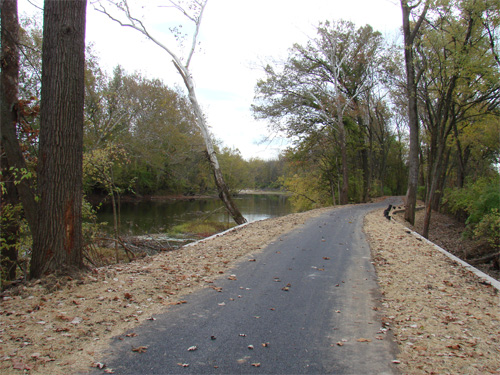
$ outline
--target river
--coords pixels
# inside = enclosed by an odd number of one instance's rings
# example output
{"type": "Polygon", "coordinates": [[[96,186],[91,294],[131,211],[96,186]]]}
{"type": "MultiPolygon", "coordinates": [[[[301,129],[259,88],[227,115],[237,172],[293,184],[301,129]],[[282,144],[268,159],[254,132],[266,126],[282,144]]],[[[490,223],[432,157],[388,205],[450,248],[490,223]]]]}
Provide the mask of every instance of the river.
{"type": "MultiPolygon", "coordinates": [[[[181,200],[158,200],[135,202],[125,202],[121,204],[121,222],[120,233],[124,235],[140,235],[166,232],[173,226],[191,221],[204,220],[216,221],[229,223],[233,221],[226,211],[220,199],[209,198],[207,199],[181,200]]],[[[249,194],[235,197],[235,202],[243,215],[249,222],[286,215],[292,212],[292,208],[287,196],[275,194],[249,194]]],[[[107,230],[111,231],[113,219],[111,205],[103,205],[98,212],[98,221],[108,223],[107,230]]]]}

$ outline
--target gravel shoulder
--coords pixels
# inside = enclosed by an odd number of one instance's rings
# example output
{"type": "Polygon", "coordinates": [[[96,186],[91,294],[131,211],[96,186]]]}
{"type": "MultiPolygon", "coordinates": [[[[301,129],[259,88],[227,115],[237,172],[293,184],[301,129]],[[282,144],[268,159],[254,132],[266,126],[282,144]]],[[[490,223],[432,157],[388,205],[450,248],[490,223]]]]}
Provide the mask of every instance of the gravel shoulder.
{"type": "MultiPolygon", "coordinates": [[[[79,277],[60,279],[48,278],[3,294],[0,303],[0,373],[56,374],[83,373],[91,366],[106,366],[98,362],[102,351],[111,338],[149,318],[169,305],[185,303],[182,296],[204,287],[214,287],[213,282],[239,261],[252,259],[268,244],[276,240],[285,233],[299,228],[310,218],[320,215],[331,207],[253,223],[216,237],[170,252],[166,252],[131,263],[96,269],[79,277]]],[[[387,222],[380,209],[366,216],[365,231],[369,239],[383,297],[383,323],[393,331],[400,348],[399,367],[403,373],[465,373],[469,374],[500,373],[500,344],[499,297],[494,288],[479,283],[479,279],[454,264],[433,248],[405,232],[405,228],[395,222],[387,222]]]]}

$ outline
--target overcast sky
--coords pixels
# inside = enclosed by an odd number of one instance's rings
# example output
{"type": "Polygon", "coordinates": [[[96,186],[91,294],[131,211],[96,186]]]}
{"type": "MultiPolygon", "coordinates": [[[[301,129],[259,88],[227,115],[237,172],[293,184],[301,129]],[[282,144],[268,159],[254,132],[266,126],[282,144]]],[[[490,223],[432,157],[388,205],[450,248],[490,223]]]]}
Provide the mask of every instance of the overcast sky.
{"type": "MultiPolygon", "coordinates": [[[[250,111],[256,82],[264,76],[260,66],[271,59],[286,57],[288,49],[295,43],[303,43],[310,37],[315,37],[315,29],[319,22],[343,19],[352,21],[358,26],[370,25],[384,34],[395,34],[401,24],[401,10],[398,0],[209,0],[202,23],[200,37],[201,49],[196,52],[191,65],[199,100],[207,116],[212,133],[227,146],[239,149],[245,158],[257,157],[268,158],[277,156],[281,142],[257,144],[268,135],[266,122],[254,120],[250,111]]],[[[140,35],[137,31],[119,26],[104,15],[97,12],[88,3],[86,41],[93,43],[102,67],[111,74],[114,66],[119,64],[130,73],[138,71],[149,78],[161,78],[167,85],[184,87],[167,53],[140,35]]],[[[177,50],[177,44],[169,42],[168,27],[178,24],[179,16],[174,10],[154,6],[167,1],[157,0],[132,1],[145,5],[138,15],[144,16],[144,23],[154,35],[177,50]]],[[[19,12],[31,14],[36,10],[27,0],[19,0],[19,12]]],[[[42,0],[29,0],[36,4],[43,4],[42,0]]]]}

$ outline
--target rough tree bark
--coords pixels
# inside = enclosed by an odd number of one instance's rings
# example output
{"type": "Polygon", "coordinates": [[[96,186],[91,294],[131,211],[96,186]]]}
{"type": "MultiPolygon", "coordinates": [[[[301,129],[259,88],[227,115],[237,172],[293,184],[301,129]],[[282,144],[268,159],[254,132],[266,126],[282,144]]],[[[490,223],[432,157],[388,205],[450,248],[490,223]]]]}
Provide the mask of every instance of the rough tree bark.
{"type": "MultiPolygon", "coordinates": [[[[17,43],[19,39],[19,30],[17,4],[17,0],[3,0],[0,7],[1,25],[1,64],[0,95],[1,111],[0,120],[2,124],[0,129],[13,128],[15,133],[17,121],[16,105],[18,100],[19,54],[17,43]]],[[[3,281],[11,281],[16,278],[17,250],[15,246],[19,235],[19,223],[15,216],[8,218],[4,211],[7,206],[11,209],[18,204],[19,200],[15,186],[12,180],[14,176],[9,172],[9,164],[4,149],[4,140],[2,136],[0,151],[0,166],[2,170],[2,180],[4,187],[1,192],[1,212],[2,220],[0,234],[2,240],[1,253],[1,280],[3,287],[3,281]]]]}
{"type": "Polygon", "coordinates": [[[133,17],[126,0],[121,4],[112,4],[125,14],[127,21],[123,22],[111,15],[101,3],[99,11],[107,15],[109,18],[123,26],[130,27],[141,33],[169,54],[175,67],[183,79],[194,111],[196,116],[196,121],[205,143],[208,160],[213,174],[219,197],[223,202],[227,210],[237,224],[243,224],[247,222],[232,199],[222,173],[211,139],[205,117],[197,98],[192,77],[189,68],[190,63],[197,45],[197,39],[205,6],[208,0],[196,0],[190,5],[199,10],[195,16],[191,15],[175,1],[170,1],[172,7],[178,10],[186,17],[195,24],[195,30],[189,54],[184,64],[174,51],[151,35],[142,22],[138,19],[133,17]]]}
{"type": "Polygon", "coordinates": [[[40,130],[40,145],[38,171],[38,227],[33,236],[33,250],[29,277],[38,278],[46,272],[63,271],[74,268],[78,269],[83,267],[82,249],[83,241],[81,228],[83,139],[85,38],[86,0],[59,1],[55,0],[45,0],[44,9],[44,23],[42,59],[42,80],[40,130]]]}
{"type": "Polygon", "coordinates": [[[408,106],[408,117],[410,133],[409,161],[408,184],[405,202],[405,212],[404,219],[414,225],[418,183],[419,161],[419,129],[416,88],[418,80],[415,74],[413,46],[414,40],[428,10],[429,1],[425,2],[424,8],[418,20],[411,30],[410,18],[411,12],[416,6],[410,6],[408,0],[401,0],[401,4],[403,19],[404,51],[405,59],[408,106]]]}

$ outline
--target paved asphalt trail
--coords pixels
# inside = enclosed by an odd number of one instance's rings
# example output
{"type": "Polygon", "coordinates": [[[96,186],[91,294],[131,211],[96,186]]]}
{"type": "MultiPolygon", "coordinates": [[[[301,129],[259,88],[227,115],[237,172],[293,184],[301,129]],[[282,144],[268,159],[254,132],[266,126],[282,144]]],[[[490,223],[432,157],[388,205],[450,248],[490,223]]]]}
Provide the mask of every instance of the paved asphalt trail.
{"type": "MultiPolygon", "coordinates": [[[[115,338],[105,356],[104,363],[118,374],[387,374],[398,373],[391,362],[396,356],[396,348],[389,335],[377,334],[381,326],[376,310],[377,287],[368,244],[362,231],[364,215],[372,209],[384,207],[393,202],[388,200],[382,203],[350,206],[327,212],[320,217],[312,219],[295,231],[283,236],[256,256],[255,263],[245,260],[215,283],[223,292],[208,288],[184,297],[186,304],[171,307],[166,313],[155,316],[156,320],[146,322],[132,331],[138,336],[115,338]],[[138,353],[130,350],[141,346],[148,346],[146,352],[138,353]],[[228,280],[230,274],[236,275],[236,280],[228,280]],[[357,339],[369,339],[371,342],[361,342],[357,339]],[[195,345],[197,350],[187,350],[195,345]],[[184,368],[178,364],[190,364],[184,368]]],[[[103,372],[95,369],[96,374],[103,372]]]]}

